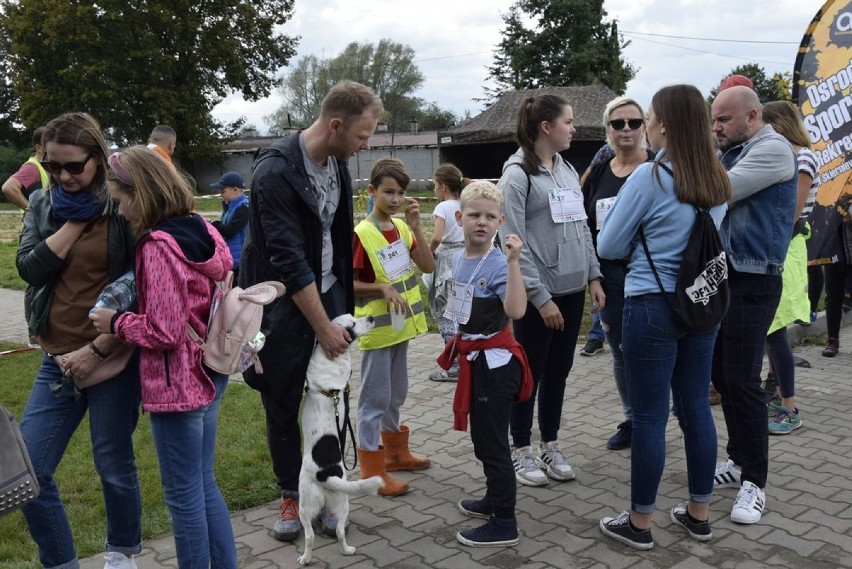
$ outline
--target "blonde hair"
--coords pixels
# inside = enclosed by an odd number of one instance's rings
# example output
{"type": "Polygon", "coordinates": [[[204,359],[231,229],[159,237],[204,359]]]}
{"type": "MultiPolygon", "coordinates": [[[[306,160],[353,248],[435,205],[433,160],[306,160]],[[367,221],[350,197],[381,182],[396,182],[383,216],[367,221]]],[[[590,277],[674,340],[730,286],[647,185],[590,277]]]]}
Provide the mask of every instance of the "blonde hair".
{"type": "Polygon", "coordinates": [[[794,105],[787,101],[773,101],[764,104],[762,111],[762,117],[764,122],[771,125],[774,129],[792,144],[810,149],[811,144],[809,136],[800,114],[794,105]]]}
{"type": "Polygon", "coordinates": [[[502,207],[503,200],[502,193],[496,185],[488,181],[482,180],[476,180],[467,185],[460,194],[460,208],[463,210],[467,203],[476,199],[483,199],[490,200],[502,207]]]}
{"type": "Polygon", "coordinates": [[[144,146],[134,146],[123,151],[114,153],[110,158],[111,167],[107,175],[108,181],[116,185],[117,189],[134,198],[140,206],[140,217],[136,228],[137,235],[155,227],[167,219],[190,214],[194,207],[194,194],[191,182],[157,154],[144,146]]]}
{"type": "MultiPolygon", "coordinates": [[[[632,98],[624,96],[619,96],[612,100],[607,104],[603,113],[603,126],[606,133],[606,142],[612,149],[614,146],[609,131],[609,123],[612,113],[619,108],[627,106],[634,106],[639,110],[644,126],[647,122],[646,113],[641,104],[632,98]]],[[[640,136],[640,147],[644,150],[647,146],[647,141],[645,136],[640,136]]]]}
{"type": "Polygon", "coordinates": [[[345,127],[349,126],[353,120],[359,117],[368,111],[373,113],[378,117],[385,111],[381,100],[372,89],[362,84],[348,80],[343,80],[332,87],[321,103],[320,115],[321,119],[330,119],[336,117],[342,120],[345,127]]]}

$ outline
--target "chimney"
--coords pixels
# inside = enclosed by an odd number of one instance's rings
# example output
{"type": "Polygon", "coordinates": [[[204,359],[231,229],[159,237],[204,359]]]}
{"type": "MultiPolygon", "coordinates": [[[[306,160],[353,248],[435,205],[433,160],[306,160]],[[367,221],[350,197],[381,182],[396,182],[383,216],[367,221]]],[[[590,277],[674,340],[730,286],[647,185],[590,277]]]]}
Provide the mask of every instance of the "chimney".
{"type": "Polygon", "coordinates": [[[418,121],[416,117],[412,117],[410,120],[410,134],[414,135],[418,133],[418,121]]]}

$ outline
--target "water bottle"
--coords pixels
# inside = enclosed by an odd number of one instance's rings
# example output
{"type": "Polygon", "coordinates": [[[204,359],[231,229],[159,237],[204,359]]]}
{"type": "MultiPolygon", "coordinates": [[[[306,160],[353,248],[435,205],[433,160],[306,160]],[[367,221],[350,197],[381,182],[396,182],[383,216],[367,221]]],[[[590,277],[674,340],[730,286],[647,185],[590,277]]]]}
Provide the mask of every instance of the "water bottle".
{"type": "Polygon", "coordinates": [[[98,297],[96,302],[93,308],[106,308],[116,310],[126,310],[132,304],[136,297],[135,275],[132,270],[127,272],[106,286],[98,297]]]}

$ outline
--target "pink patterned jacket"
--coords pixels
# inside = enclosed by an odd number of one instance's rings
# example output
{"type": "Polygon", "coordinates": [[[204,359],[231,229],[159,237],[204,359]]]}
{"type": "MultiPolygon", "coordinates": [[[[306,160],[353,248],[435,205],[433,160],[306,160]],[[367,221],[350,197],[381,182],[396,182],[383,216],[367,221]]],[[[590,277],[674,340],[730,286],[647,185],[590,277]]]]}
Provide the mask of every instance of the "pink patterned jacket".
{"type": "Polygon", "coordinates": [[[141,347],[140,374],[143,408],[151,413],[190,411],[209,404],[215,396],[215,387],[202,365],[202,350],[191,341],[187,331],[187,323],[191,324],[201,337],[205,337],[215,281],[223,280],[233,263],[228,247],[216,229],[200,216],[195,214],[168,220],[139,240],[135,268],[139,314],[127,312],[116,317],[113,330],[121,339],[141,347]]]}

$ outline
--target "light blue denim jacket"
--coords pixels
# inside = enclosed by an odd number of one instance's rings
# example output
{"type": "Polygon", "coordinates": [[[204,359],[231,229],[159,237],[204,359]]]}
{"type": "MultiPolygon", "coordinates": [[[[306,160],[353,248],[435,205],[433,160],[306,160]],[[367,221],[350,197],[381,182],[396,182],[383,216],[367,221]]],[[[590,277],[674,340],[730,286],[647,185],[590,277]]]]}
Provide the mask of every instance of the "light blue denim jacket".
{"type": "Polygon", "coordinates": [[[722,163],[729,172],[732,188],[732,195],[727,215],[722,224],[720,233],[730,263],[738,272],[772,275],[780,275],[791,238],[797,195],[797,158],[792,146],[770,126],[766,125],[748,141],[730,149],[721,155],[722,163]]]}

